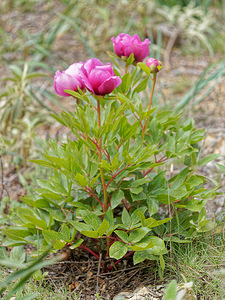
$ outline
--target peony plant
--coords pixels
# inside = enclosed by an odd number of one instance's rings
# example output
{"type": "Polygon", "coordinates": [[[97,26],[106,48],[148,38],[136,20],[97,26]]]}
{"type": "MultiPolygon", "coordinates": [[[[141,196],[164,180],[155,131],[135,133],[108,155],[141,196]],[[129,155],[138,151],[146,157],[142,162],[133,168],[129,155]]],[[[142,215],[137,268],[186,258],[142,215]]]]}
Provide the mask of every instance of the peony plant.
{"type": "Polygon", "coordinates": [[[34,194],[23,196],[23,202],[27,204],[27,208],[18,208],[19,224],[14,228],[5,229],[7,240],[5,244],[13,246],[32,243],[40,253],[53,244],[53,251],[67,247],[71,249],[78,248],[89,253],[98,259],[102,256],[102,264],[109,270],[119,263],[123,257],[133,256],[134,265],[147,259],[159,260],[162,271],[165,265],[163,255],[167,254],[173,242],[177,243],[188,242],[197,235],[213,228],[213,222],[206,218],[205,203],[216,195],[216,187],[208,191],[204,185],[208,179],[198,174],[197,168],[210,161],[213,157],[200,158],[198,143],[204,139],[204,130],[195,128],[193,120],[183,120],[181,115],[158,106],[152,108],[152,101],[157,78],[162,63],[150,57],[143,63],[149,52],[150,41],[141,42],[137,35],[121,34],[112,39],[117,58],[126,56],[127,61],[133,61],[129,72],[114,67],[109,63],[105,65],[96,58],[89,59],[85,62],[75,63],[63,72],[57,71],[54,80],[55,92],[60,95],[77,99],[74,111],[65,111],[60,114],[55,114],[54,118],[64,126],[69,128],[71,132],[66,141],[51,141],[43,154],[44,159],[36,159],[34,162],[53,171],[47,180],[38,180],[39,187],[34,194]],[[145,99],[145,88],[151,87],[149,99],[145,99]],[[172,164],[177,168],[175,173],[169,173],[172,164]],[[109,257],[116,259],[113,263],[103,259],[109,257]]]}

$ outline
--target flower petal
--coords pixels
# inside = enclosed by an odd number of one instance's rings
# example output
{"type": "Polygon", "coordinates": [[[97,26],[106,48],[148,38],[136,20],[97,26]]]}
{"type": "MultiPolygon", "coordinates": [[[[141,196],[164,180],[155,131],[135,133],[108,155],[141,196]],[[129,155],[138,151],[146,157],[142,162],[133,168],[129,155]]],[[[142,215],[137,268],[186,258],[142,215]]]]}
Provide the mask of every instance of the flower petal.
{"type": "Polygon", "coordinates": [[[65,73],[75,77],[81,73],[82,72],[81,69],[82,65],[83,67],[83,63],[81,62],[77,63],[75,63],[69,66],[65,71],[65,73]]]}
{"type": "Polygon", "coordinates": [[[90,73],[91,70],[97,66],[104,66],[104,65],[101,61],[96,58],[93,58],[89,59],[83,64],[82,69],[86,75],[90,73]]]}
{"type": "Polygon", "coordinates": [[[58,95],[67,97],[70,96],[68,93],[64,92],[64,90],[70,90],[77,91],[77,87],[80,85],[80,81],[73,77],[69,75],[64,72],[56,71],[54,78],[54,86],[55,90],[58,95]]]}
{"type": "Polygon", "coordinates": [[[139,62],[143,61],[149,54],[150,51],[149,46],[148,44],[142,44],[144,43],[140,44],[134,45],[133,52],[134,50],[134,56],[136,61],[139,62]]]}
{"type": "Polygon", "coordinates": [[[98,93],[96,94],[104,96],[105,95],[110,93],[122,83],[122,81],[120,77],[116,76],[113,76],[107,79],[100,85],[98,89],[98,93]]]}
{"type": "Polygon", "coordinates": [[[88,77],[89,81],[90,82],[92,87],[95,92],[98,91],[98,87],[107,79],[110,77],[111,77],[111,73],[106,69],[107,70],[102,69],[98,69],[98,67],[97,67],[91,71],[88,77]]]}

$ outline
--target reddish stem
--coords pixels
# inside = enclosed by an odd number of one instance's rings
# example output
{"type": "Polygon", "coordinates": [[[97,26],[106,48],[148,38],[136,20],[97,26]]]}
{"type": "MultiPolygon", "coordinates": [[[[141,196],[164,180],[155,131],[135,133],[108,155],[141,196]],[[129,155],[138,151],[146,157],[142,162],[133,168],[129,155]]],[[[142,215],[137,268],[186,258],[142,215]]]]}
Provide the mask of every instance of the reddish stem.
{"type": "Polygon", "coordinates": [[[89,189],[88,187],[84,187],[85,191],[91,196],[92,196],[98,201],[102,208],[103,208],[103,204],[100,200],[95,194],[93,190],[94,189],[89,189]]]}
{"type": "MultiPolygon", "coordinates": [[[[168,158],[165,156],[163,156],[163,157],[158,160],[158,162],[156,159],[155,163],[158,163],[166,161],[168,158]]],[[[151,168],[143,174],[144,177],[152,171],[154,167],[151,168]]]]}
{"type": "Polygon", "coordinates": [[[143,174],[144,177],[148,174],[153,170],[153,167],[151,168],[143,174]]]}
{"type": "Polygon", "coordinates": [[[108,151],[103,149],[103,151],[109,162],[111,162],[110,157],[108,151]]]}
{"type": "Polygon", "coordinates": [[[86,137],[93,143],[94,143],[98,150],[98,146],[97,142],[92,139],[88,136],[86,137]]]}
{"type": "Polygon", "coordinates": [[[121,137],[121,142],[120,143],[117,147],[117,153],[122,145],[123,141],[123,140],[121,137]]]}
{"type": "Polygon", "coordinates": [[[98,254],[97,254],[92,250],[85,246],[85,245],[82,244],[78,247],[85,250],[90,253],[94,256],[99,260],[100,258],[98,254]]]}
{"type": "Polygon", "coordinates": [[[94,142],[94,144],[98,150],[98,145],[96,141],[95,141],[87,135],[85,136],[81,134],[80,134],[86,141],[87,137],[93,144],[94,142]]]}
{"type": "Polygon", "coordinates": [[[130,207],[129,203],[127,206],[127,204],[123,198],[122,202],[127,211],[129,211],[130,207]],[[128,205],[129,205],[129,206],[128,207],[128,205]]]}
{"type": "Polygon", "coordinates": [[[122,172],[131,165],[129,164],[123,168],[118,172],[115,173],[109,181],[106,186],[106,189],[112,181],[122,172]]]}
{"type": "Polygon", "coordinates": [[[134,117],[139,121],[142,129],[143,131],[144,126],[143,126],[141,121],[138,117],[138,115],[137,117],[135,113],[134,112],[134,117]]]}

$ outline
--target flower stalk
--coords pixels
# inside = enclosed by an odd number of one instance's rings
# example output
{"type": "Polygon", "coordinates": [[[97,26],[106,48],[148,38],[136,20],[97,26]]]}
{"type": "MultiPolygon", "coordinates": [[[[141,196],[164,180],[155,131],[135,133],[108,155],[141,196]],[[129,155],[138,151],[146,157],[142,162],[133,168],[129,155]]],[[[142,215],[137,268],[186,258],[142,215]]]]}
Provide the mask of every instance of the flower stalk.
{"type": "MultiPolygon", "coordinates": [[[[104,173],[102,167],[101,168],[102,154],[102,138],[99,138],[98,145],[99,157],[100,169],[100,173],[102,184],[104,196],[103,211],[104,215],[106,213],[107,209],[108,200],[107,199],[107,190],[104,177],[104,173]]],[[[98,118],[97,124],[98,122],[98,128],[102,127],[101,126],[101,115],[100,104],[100,100],[98,96],[97,98],[97,114],[98,118]]]]}
{"type": "MultiPolygon", "coordinates": [[[[157,77],[157,73],[155,72],[153,76],[152,90],[151,91],[149,102],[148,109],[147,111],[149,112],[151,108],[152,100],[154,92],[156,81],[157,77]]],[[[144,125],[142,129],[142,135],[144,138],[144,135],[147,125],[149,118],[149,117],[148,115],[145,121],[144,125]]]]}

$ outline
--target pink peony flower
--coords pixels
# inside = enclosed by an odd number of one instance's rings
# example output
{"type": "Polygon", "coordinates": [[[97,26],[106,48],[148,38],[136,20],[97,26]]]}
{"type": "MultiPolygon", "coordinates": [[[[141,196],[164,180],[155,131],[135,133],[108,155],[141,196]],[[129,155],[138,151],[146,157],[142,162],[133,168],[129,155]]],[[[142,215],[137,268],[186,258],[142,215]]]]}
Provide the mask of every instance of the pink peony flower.
{"type": "Polygon", "coordinates": [[[137,34],[130,36],[129,34],[121,33],[116,38],[112,37],[111,39],[113,43],[114,50],[117,56],[122,57],[128,57],[133,53],[136,62],[141,62],[148,56],[150,51],[149,48],[149,44],[152,42],[148,39],[146,39],[142,42],[137,34]]]}
{"type": "Polygon", "coordinates": [[[146,65],[150,68],[152,74],[154,72],[159,72],[162,67],[162,65],[160,61],[156,59],[152,58],[148,58],[146,61],[146,65]]]}
{"type": "Polygon", "coordinates": [[[109,62],[106,66],[99,60],[95,58],[93,58],[88,60],[83,64],[82,69],[83,76],[82,78],[85,85],[88,90],[97,95],[99,95],[103,96],[110,93],[117,87],[121,84],[122,81],[120,77],[116,76],[112,68],[110,63],[109,62]]]}
{"type": "Polygon", "coordinates": [[[67,97],[70,96],[68,93],[64,92],[64,90],[68,90],[77,91],[79,86],[80,90],[85,88],[84,83],[83,83],[81,74],[82,72],[81,70],[83,63],[79,62],[80,63],[75,63],[71,65],[64,71],[60,72],[59,70],[55,72],[54,81],[54,85],[55,91],[58,95],[67,97]]]}

